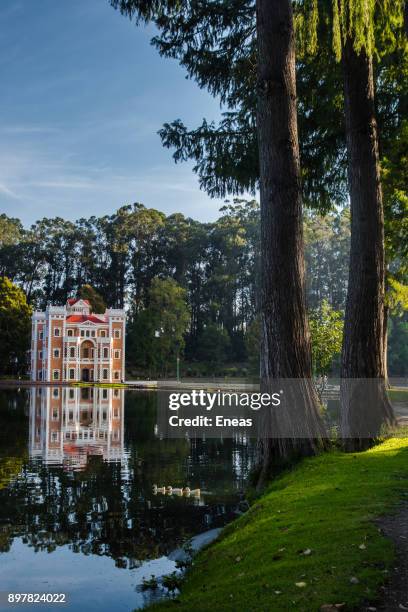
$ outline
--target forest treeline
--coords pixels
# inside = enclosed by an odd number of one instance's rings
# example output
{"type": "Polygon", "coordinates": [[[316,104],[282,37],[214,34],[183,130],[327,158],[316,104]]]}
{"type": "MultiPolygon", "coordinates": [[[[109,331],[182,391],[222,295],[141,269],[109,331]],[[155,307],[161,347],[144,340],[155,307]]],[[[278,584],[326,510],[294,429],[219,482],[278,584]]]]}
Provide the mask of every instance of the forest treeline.
{"type": "MultiPolygon", "coordinates": [[[[260,273],[259,207],[257,201],[239,200],[224,205],[216,222],[203,223],[177,213],[166,216],[163,212],[137,204],[121,207],[111,216],[82,218],[74,223],[61,218],[43,219],[26,229],[18,219],[0,215],[0,276],[6,276],[24,291],[29,305],[34,309],[44,309],[48,303],[64,304],[68,297],[79,294],[84,286],[90,285],[101,298],[100,305],[128,309],[128,366],[154,374],[164,365],[173,371],[175,346],[161,347],[165,340],[153,340],[156,328],[160,329],[173,314],[182,324],[178,332],[181,353],[194,372],[194,363],[204,364],[196,373],[222,372],[227,363],[249,365],[249,371],[256,372],[258,359],[257,331],[260,273]],[[156,278],[173,279],[175,285],[162,285],[151,290],[156,278]],[[185,313],[174,293],[174,286],[184,290],[179,296],[185,304],[185,313]],[[161,307],[159,292],[166,292],[167,305],[161,307]]],[[[347,208],[323,215],[310,212],[305,215],[304,226],[306,246],[307,284],[307,302],[310,313],[316,312],[324,301],[335,311],[343,314],[346,300],[350,233],[349,214],[347,208]]],[[[407,333],[403,319],[396,318],[391,321],[390,350],[390,369],[396,375],[404,375],[403,340],[407,333]]]]}

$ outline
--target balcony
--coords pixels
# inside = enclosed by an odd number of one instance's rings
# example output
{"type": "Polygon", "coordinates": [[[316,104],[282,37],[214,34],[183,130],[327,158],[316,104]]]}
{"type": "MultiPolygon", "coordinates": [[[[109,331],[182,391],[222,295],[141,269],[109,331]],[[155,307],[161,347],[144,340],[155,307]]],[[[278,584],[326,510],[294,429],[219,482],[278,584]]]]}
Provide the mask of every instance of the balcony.
{"type": "Polygon", "coordinates": [[[66,343],[70,342],[73,343],[78,343],[76,342],[80,339],[79,338],[78,336],[64,336],[63,338],[63,342],[66,343]]]}

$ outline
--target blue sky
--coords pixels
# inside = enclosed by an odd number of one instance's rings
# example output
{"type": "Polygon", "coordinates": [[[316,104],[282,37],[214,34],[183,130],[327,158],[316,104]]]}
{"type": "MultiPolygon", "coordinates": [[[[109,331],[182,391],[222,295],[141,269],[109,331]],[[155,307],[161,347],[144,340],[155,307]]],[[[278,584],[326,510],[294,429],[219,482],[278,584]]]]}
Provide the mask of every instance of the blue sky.
{"type": "Polygon", "coordinates": [[[0,212],[19,217],[26,226],[45,216],[60,216],[71,220],[84,216],[110,214],[121,205],[138,201],[168,213],[179,211],[200,220],[210,220],[217,217],[221,201],[211,199],[199,189],[191,164],[174,164],[170,150],[162,148],[157,131],[165,121],[181,118],[190,126],[196,127],[204,117],[216,120],[220,114],[219,104],[185,77],[184,71],[175,61],[161,58],[149,42],[154,31],[149,27],[137,27],[111,8],[107,0],[0,0],[0,77],[1,89],[0,136],[0,212]]]}

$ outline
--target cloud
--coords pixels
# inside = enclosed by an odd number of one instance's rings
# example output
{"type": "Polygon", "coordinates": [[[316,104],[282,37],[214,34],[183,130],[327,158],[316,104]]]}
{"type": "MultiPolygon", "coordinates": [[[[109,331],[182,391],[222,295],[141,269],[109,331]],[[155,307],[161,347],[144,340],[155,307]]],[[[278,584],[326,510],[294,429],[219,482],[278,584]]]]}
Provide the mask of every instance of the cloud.
{"type": "Polygon", "coordinates": [[[4,134],[16,135],[23,134],[21,135],[38,134],[56,134],[61,131],[59,128],[39,125],[11,125],[7,126],[0,126],[0,132],[4,134]]]}
{"type": "Polygon", "coordinates": [[[20,199],[19,196],[10,189],[4,184],[0,182],[0,193],[5,195],[13,199],[20,199]]]}

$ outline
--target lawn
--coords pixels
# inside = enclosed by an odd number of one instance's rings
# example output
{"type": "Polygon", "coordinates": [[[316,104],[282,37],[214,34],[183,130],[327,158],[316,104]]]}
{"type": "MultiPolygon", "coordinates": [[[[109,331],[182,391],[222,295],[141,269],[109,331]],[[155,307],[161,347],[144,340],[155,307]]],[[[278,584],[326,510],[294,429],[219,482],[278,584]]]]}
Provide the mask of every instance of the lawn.
{"type": "Polygon", "coordinates": [[[398,387],[400,388],[391,388],[388,392],[389,397],[392,402],[407,402],[408,404],[408,388],[398,387]]]}
{"type": "Polygon", "coordinates": [[[199,554],[183,585],[182,592],[176,601],[165,601],[148,609],[173,609],[183,611],[265,611],[296,610],[310,612],[319,610],[322,605],[345,603],[343,610],[352,610],[364,601],[375,599],[378,588],[385,580],[394,556],[393,546],[380,532],[374,520],[382,514],[395,511],[398,501],[408,496],[408,438],[393,438],[363,453],[347,454],[335,451],[305,460],[291,471],[276,479],[264,495],[254,503],[247,513],[227,527],[218,541],[199,554]]]}

